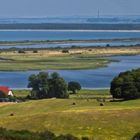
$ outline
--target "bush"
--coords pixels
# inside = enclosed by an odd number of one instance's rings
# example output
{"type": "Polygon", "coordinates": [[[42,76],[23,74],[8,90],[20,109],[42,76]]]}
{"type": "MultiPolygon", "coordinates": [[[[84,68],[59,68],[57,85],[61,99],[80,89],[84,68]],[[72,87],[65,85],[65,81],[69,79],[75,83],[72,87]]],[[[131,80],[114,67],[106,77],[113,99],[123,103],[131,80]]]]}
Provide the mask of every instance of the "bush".
{"type": "Polygon", "coordinates": [[[38,50],[33,50],[33,53],[38,53],[38,50]]]}
{"type": "Polygon", "coordinates": [[[112,80],[111,85],[110,91],[114,99],[115,98],[122,98],[127,100],[131,99],[135,99],[140,98],[140,69],[136,69],[136,70],[129,71],[121,73],[116,77],[112,80]]]}
{"type": "Polygon", "coordinates": [[[82,140],[89,140],[89,138],[87,137],[82,137],[82,140]]]}
{"type": "Polygon", "coordinates": [[[78,138],[73,136],[74,135],[68,134],[66,135],[61,135],[56,138],[56,140],[80,140],[78,138]]]}
{"type": "Polygon", "coordinates": [[[55,134],[49,131],[43,131],[45,132],[41,132],[39,135],[42,137],[40,138],[45,138],[45,140],[54,140],[55,138],[55,134]]]}
{"type": "Polygon", "coordinates": [[[63,48],[62,53],[69,53],[69,50],[68,49],[64,49],[63,48]]]}
{"type": "Polygon", "coordinates": [[[19,50],[18,53],[27,53],[23,50],[19,50]]]}
{"type": "Polygon", "coordinates": [[[13,96],[9,96],[7,97],[10,102],[15,102],[16,100],[17,99],[13,96]]]}
{"type": "Polygon", "coordinates": [[[16,130],[7,130],[3,128],[0,128],[0,140],[80,140],[76,137],[73,137],[75,136],[69,134],[65,135],[61,135],[56,137],[55,134],[49,131],[47,131],[39,133],[36,132],[36,133],[25,130],[18,131],[16,130]]]}

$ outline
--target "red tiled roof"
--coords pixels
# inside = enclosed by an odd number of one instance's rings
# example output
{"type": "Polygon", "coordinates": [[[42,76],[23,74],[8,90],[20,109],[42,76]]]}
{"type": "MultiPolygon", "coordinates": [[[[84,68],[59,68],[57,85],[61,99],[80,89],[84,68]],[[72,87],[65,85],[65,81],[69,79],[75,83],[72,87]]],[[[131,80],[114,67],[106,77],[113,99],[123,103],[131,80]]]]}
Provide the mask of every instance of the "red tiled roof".
{"type": "Polygon", "coordinates": [[[4,93],[6,97],[7,96],[8,96],[9,91],[10,91],[9,87],[1,86],[0,87],[0,91],[4,93]]]}

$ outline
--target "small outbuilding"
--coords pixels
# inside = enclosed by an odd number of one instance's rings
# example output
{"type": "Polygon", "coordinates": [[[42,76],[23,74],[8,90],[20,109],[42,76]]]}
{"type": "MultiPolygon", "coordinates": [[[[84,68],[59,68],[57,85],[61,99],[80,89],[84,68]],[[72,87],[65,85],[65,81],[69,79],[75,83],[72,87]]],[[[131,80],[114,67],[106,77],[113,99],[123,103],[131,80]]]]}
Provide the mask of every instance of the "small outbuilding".
{"type": "Polygon", "coordinates": [[[4,86],[0,86],[0,93],[4,95],[5,97],[8,96],[14,96],[11,89],[8,87],[4,86]]]}

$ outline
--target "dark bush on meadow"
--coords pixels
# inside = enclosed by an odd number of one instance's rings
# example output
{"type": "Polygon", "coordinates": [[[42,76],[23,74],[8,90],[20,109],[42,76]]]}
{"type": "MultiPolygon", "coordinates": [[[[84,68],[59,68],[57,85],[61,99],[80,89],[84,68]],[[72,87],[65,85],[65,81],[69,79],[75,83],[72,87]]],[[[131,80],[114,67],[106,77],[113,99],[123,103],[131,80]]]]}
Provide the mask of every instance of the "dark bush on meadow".
{"type": "Polygon", "coordinates": [[[89,140],[89,138],[87,137],[82,137],[82,140],[89,140]]]}
{"type": "Polygon", "coordinates": [[[87,50],[90,51],[92,51],[92,49],[87,50]]]}
{"type": "Polygon", "coordinates": [[[38,50],[33,50],[33,53],[38,53],[38,50]]]}
{"type": "Polygon", "coordinates": [[[46,131],[42,132],[39,134],[42,139],[49,140],[54,140],[56,136],[55,135],[55,134],[49,131],[46,131]]]}
{"type": "Polygon", "coordinates": [[[55,134],[49,131],[42,132],[40,133],[36,132],[36,133],[25,130],[18,131],[16,130],[7,130],[3,128],[0,128],[0,140],[79,140],[78,138],[73,136],[74,135],[67,134],[69,135],[65,135],[55,136],[55,134]]]}
{"type": "Polygon", "coordinates": [[[115,98],[121,98],[127,100],[131,99],[135,99],[140,98],[140,68],[135,70],[134,70],[121,73],[116,77],[115,77],[111,83],[111,86],[110,91],[114,99],[115,98]]]}
{"type": "Polygon", "coordinates": [[[63,48],[62,53],[69,53],[69,50],[68,49],[64,49],[63,48]]]}
{"type": "Polygon", "coordinates": [[[68,135],[61,135],[55,138],[57,139],[54,140],[80,140],[78,138],[70,134],[66,134],[68,135]]]}
{"type": "Polygon", "coordinates": [[[8,96],[7,98],[9,101],[10,102],[16,102],[16,97],[12,96],[8,96]]]}
{"type": "Polygon", "coordinates": [[[26,130],[19,131],[13,130],[7,130],[3,128],[0,128],[0,139],[3,140],[34,140],[32,139],[37,140],[42,140],[39,138],[41,138],[38,134],[31,132],[30,132],[26,130]]]}
{"type": "Polygon", "coordinates": [[[18,50],[18,53],[27,53],[23,50],[18,50]]]}

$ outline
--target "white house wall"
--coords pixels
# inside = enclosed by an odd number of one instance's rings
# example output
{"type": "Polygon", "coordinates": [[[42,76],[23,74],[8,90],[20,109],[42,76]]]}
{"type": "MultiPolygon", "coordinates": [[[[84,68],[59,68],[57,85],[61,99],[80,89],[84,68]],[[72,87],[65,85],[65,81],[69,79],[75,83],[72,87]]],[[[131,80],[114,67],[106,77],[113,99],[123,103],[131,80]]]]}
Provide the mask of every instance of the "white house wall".
{"type": "Polygon", "coordinates": [[[13,96],[13,95],[12,91],[9,91],[8,94],[9,96],[13,96]]]}

